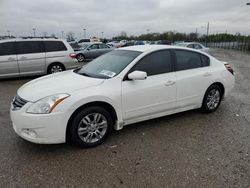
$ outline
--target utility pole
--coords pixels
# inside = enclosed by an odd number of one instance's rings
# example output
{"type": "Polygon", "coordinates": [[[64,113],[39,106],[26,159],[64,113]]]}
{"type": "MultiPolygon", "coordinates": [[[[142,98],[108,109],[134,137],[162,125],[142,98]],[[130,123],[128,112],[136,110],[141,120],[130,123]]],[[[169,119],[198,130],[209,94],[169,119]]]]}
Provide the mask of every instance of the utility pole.
{"type": "Polygon", "coordinates": [[[208,21],[207,28],[207,35],[206,46],[207,46],[209,34],[209,28],[210,26],[208,21]]]}
{"type": "Polygon", "coordinates": [[[36,36],[36,28],[31,29],[33,30],[33,34],[35,38],[36,36]]]}
{"type": "Polygon", "coordinates": [[[86,38],[86,28],[82,29],[84,30],[84,38],[86,38]]]}

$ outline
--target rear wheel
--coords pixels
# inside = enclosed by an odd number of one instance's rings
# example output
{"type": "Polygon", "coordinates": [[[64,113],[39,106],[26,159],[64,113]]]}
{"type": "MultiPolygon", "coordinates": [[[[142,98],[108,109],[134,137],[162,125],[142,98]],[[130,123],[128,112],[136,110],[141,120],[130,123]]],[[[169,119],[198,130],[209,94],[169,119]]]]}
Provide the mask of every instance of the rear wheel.
{"type": "Polygon", "coordinates": [[[110,133],[113,123],[110,113],[102,107],[94,106],[93,107],[89,107],[80,111],[75,117],[72,122],[70,129],[70,134],[72,142],[76,145],[84,148],[93,147],[103,143],[110,133]]]}
{"type": "Polygon", "coordinates": [[[76,57],[79,62],[84,62],[85,58],[83,54],[78,54],[76,57]]]}
{"type": "Polygon", "coordinates": [[[59,63],[55,63],[51,64],[48,68],[48,74],[51,74],[64,71],[65,69],[63,65],[59,63]]]}
{"type": "Polygon", "coordinates": [[[211,85],[207,90],[204,97],[202,105],[202,110],[205,112],[209,113],[213,112],[217,110],[221,102],[222,98],[222,92],[221,88],[217,85],[211,85]]]}

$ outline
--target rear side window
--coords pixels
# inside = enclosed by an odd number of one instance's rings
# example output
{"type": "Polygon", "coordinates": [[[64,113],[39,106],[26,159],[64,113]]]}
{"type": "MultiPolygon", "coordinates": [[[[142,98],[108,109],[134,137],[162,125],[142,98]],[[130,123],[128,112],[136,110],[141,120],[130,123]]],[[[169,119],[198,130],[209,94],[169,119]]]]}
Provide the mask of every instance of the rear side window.
{"type": "Polygon", "coordinates": [[[175,50],[176,58],[176,63],[177,69],[178,71],[192,69],[202,67],[202,63],[201,58],[199,53],[183,50],[175,50]]]}
{"type": "Polygon", "coordinates": [[[100,49],[109,48],[106,44],[99,44],[99,47],[100,49]]]}
{"type": "Polygon", "coordinates": [[[67,49],[63,42],[59,41],[44,41],[45,49],[46,52],[62,51],[67,51],[67,49]]]}
{"type": "Polygon", "coordinates": [[[132,71],[139,70],[137,71],[142,71],[146,72],[148,76],[156,75],[158,74],[167,73],[172,71],[171,60],[171,56],[170,51],[164,50],[165,51],[160,51],[150,54],[145,57],[134,66],[132,71]]]}
{"type": "Polygon", "coordinates": [[[42,42],[38,41],[24,41],[20,42],[16,42],[17,48],[17,53],[20,54],[38,53],[40,53],[44,52],[44,48],[43,47],[42,42]]]}
{"type": "Polygon", "coordinates": [[[210,65],[210,61],[209,57],[206,56],[201,54],[202,64],[204,66],[209,66],[210,65]]]}
{"type": "Polygon", "coordinates": [[[0,56],[9,55],[14,55],[16,54],[15,43],[16,42],[7,42],[3,43],[0,43],[0,56]]]}

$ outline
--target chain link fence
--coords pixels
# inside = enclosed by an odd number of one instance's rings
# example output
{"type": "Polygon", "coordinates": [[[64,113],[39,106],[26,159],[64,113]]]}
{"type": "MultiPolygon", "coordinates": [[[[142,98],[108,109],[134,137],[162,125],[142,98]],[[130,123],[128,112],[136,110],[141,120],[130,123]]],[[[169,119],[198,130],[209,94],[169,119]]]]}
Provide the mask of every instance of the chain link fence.
{"type": "Polygon", "coordinates": [[[227,42],[209,42],[205,45],[208,47],[212,48],[216,48],[229,49],[242,51],[246,52],[250,52],[250,41],[246,40],[242,40],[244,41],[227,42]]]}

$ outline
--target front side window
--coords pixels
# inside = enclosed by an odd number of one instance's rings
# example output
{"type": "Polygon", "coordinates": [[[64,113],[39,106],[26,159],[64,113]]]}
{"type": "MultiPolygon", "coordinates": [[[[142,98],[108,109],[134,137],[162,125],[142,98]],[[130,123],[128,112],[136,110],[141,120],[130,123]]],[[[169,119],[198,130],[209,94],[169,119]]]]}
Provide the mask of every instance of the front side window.
{"type": "Polygon", "coordinates": [[[131,72],[137,70],[146,72],[148,76],[151,76],[159,74],[167,73],[172,71],[171,60],[171,55],[170,51],[166,50],[162,50],[162,51],[155,52],[151,54],[148,55],[141,60],[132,68],[131,72]]]}
{"type": "Polygon", "coordinates": [[[46,52],[62,51],[67,51],[67,49],[63,42],[59,41],[44,41],[45,48],[46,52]]]}
{"type": "Polygon", "coordinates": [[[109,48],[106,44],[99,44],[99,48],[102,49],[109,48]]]}
{"type": "Polygon", "coordinates": [[[137,51],[121,50],[114,50],[99,57],[95,59],[80,69],[76,69],[74,72],[85,76],[97,78],[102,78],[106,79],[111,78],[117,75],[128,65],[138,56],[142,53],[137,51]]]}
{"type": "Polygon", "coordinates": [[[44,52],[44,49],[41,41],[23,41],[19,42],[16,42],[17,48],[17,53],[20,54],[38,53],[40,53],[44,52]]]}
{"type": "Polygon", "coordinates": [[[15,55],[16,53],[15,46],[15,42],[3,42],[5,43],[0,43],[0,56],[9,55],[15,55]]]}
{"type": "Polygon", "coordinates": [[[199,53],[183,50],[175,50],[176,58],[176,62],[177,70],[179,71],[184,70],[197,68],[202,67],[202,63],[201,58],[199,53]]]}

